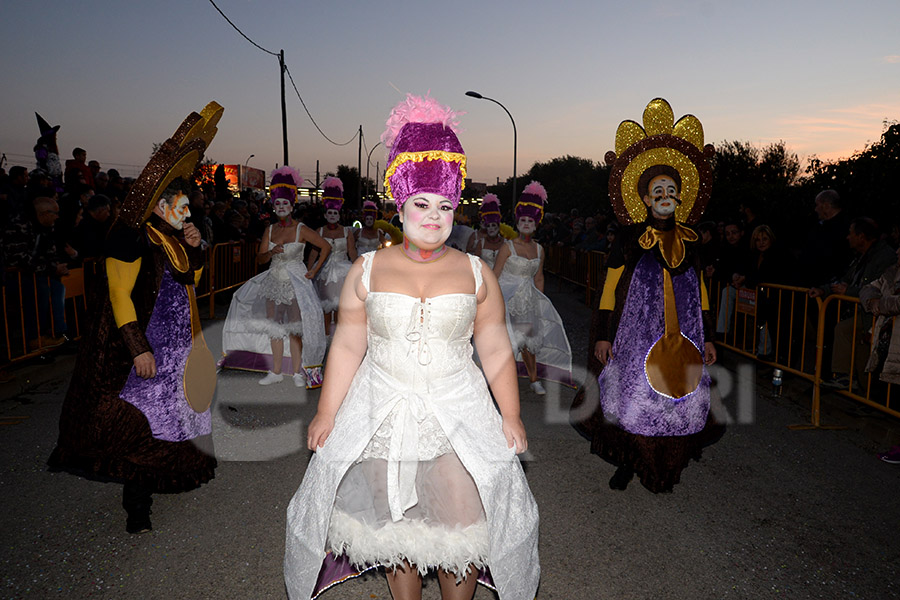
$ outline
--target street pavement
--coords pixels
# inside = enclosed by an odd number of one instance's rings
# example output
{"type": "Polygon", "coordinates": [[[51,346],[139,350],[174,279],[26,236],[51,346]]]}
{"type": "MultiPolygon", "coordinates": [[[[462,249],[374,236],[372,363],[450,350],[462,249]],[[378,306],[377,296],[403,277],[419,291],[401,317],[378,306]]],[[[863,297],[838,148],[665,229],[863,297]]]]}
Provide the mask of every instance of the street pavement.
{"type": "MultiPolygon", "coordinates": [[[[845,429],[791,430],[788,425],[809,422],[810,385],[787,376],[783,396],[773,396],[769,372],[728,353],[721,353],[720,365],[713,370],[723,401],[718,414],[731,420],[726,435],[686,469],[673,494],[653,495],[635,482],[624,492],[610,490],[607,483],[615,468],[589,453],[589,445],[566,422],[573,391],[550,383],[546,397],[534,396],[523,379],[520,388],[530,450],[522,461],[541,513],[540,544],[542,575],[538,599],[581,600],[626,599],[900,599],[900,501],[900,466],[879,462],[875,452],[900,441],[900,422],[830,394],[824,397],[822,423],[841,425],[845,429]]],[[[285,599],[282,568],[286,508],[303,475],[310,454],[304,449],[305,427],[314,413],[318,392],[295,389],[290,379],[266,389],[256,385],[257,374],[229,371],[220,373],[214,411],[214,436],[219,465],[215,479],[195,492],[154,496],[152,533],[136,536],[125,534],[120,485],[90,481],[69,474],[48,472],[44,464],[55,443],[60,409],[74,361],[72,354],[59,354],[54,361],[12,368],[15,380],[0,387],[0,515],[2,596],[8,598],[285,599]]],[[[563,317],[571,341],[579,378],[583,379],[589,320],[582,293],[548,277],[548,293],[563,317]]],[[[391,598],[383,576],[376,574],[343,583],[323,594],[323,600],[391,598]]],[[[204,331],[213,352],[220,348],[222,320],[205,322],[204,331]]],[[[426,580],[425,600],[440,598],[436,579],[426,580]]],[[[496,598],[492,591],[479,586],[476,600],[496,598]]]]}

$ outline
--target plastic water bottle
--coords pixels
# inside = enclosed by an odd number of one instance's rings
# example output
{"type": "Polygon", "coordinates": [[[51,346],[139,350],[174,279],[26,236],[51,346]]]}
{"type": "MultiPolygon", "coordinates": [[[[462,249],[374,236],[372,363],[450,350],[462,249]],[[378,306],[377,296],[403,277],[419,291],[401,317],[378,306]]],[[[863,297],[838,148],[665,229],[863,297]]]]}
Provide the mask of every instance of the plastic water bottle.
{"type": "Polygon", "coordinates": [[[776,396],[781,396],[782,392],[783,376],[783,370],[775,368],[773,372],[772,378],[773,392],[776,396]]]}

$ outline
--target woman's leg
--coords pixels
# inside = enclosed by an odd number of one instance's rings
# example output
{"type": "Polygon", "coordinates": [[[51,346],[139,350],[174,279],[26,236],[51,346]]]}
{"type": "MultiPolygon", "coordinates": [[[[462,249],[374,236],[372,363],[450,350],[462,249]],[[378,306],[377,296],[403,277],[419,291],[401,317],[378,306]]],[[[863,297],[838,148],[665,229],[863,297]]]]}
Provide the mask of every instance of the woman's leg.
{"type": "Polygon", "coordinates": [[[472,568],[466,578],[457,583],[457,577],[454,573],[447,572],[441,569],[438,574],[442,600],[471,600],[474,596],[475,590],[477,583],[477,577],[472,568]]]}
{"type": "Polygon", "coordinates": [[[293,374],[302,373],[302,337],[295,335],[290,335],[289,339],[293,369],[293,374]]]}
{"type": "Polygon", "coordinates": [[[271,346],[273,361],[273,365],[272,372],[281,375],[284,349],[284,343],[283,339],[271,339],[271,346]]]}
{"type": "Polygon", "coordinates": [[[538,380],[535,355],[523,348],[521,351],[522,358],[525,365],[530,382],[534,383],[538,380]]]}
{"type": "Polygon", "coordinates": [[[404,562],[404,566],[399,566],[395,569],[386,569],[386,576],[393,600],[421,600],[422,596],[422,579],[417,570],[411,567],[408,562],[404,562]]]}

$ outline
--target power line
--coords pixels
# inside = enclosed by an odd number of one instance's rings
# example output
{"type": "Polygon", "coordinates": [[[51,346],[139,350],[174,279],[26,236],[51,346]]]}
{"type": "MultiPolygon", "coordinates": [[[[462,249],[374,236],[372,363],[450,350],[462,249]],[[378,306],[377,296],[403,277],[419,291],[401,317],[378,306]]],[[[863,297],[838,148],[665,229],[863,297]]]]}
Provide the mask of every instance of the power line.
{"type": "Polygon", "coordinates": [[[298,89],[286,64],[285,64],[284,68],[299,99],[310,120],[322,136],[328,141],[334,145],[339,146],[345,146],[354,141],[358,134],[358,130],[346,143],[337,143],[327,136],[318,125],[310,112],[300,94],[298,89]]]}
{"type": "Polygon", "coordinates": [[[213,0],[209,0],[212,5],[231,26],[243,37],[250,43],[254,46],[263,51],[273,56],[279,57],[279,54],[262,47],[250,38],[239,29],[215,3],[213,0]]]}

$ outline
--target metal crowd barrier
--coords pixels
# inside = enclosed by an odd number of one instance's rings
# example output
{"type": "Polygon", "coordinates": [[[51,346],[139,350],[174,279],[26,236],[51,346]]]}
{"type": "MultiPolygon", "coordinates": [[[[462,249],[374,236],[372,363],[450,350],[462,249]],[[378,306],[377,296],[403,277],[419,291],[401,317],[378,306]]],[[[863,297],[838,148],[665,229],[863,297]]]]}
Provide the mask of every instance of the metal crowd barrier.
{"type": "MultiPolygon", "coordinates": [[[[719,329],[725,328],[715,343],[749,358],[810,381],[813,387],[810,424],[795,428],[821,428],[821,394],[824,382],[831,380],[831,353],[835,328],[843,321],[844,334],[850,338],[849,380],[846,387],[833,389],[836,393],[899,418],[900,408],[891,400],[899,395],[898,386],[880,381],[876,375],[864,372],[869,353],[871,335],[871,320],[866,318],[857,298],[832,294],[824,299],[808,296],[809,289],[794,286],[763,283],[756,288],[739,290],[719,283],[709,286],[710,304],[719,329]]],[[[544,269],[561,279],[584,287],[587,306],[595,307],[602,287],[605,254],[578,250],[569,247],[549,246],[545,248],[544,269]]]]}
{"type": "MultiPolygon", "coordinates": [[[[58,339],[52,335],[58,329],[53,321],[52,299],[49,310],[41,310],[39,283],[45,283],[50,288],[50,278],[37,276],[14,269],[6,269],[1,299],[3,333],[0,339],[3,343],[6,362],[14,363],[33,358],[56,348],[58,339]]],[[[256,256],[258,244],[251,242],[230,242],[205,249],[205,267],[196,289],[198,300],[208,298],[210,317],[215,318],[215,295],[240,286],[257,272],[256,256]]],[[[70,340],[78,340],[89,328],[88,309],[93,299],[90,292],[94,283],[105,282],[103,261],[87,260],[82,267],[70,269],[69,274],[59,279],[65,289],[64,299],[67,330],[65,336],[70,340]]]]}

